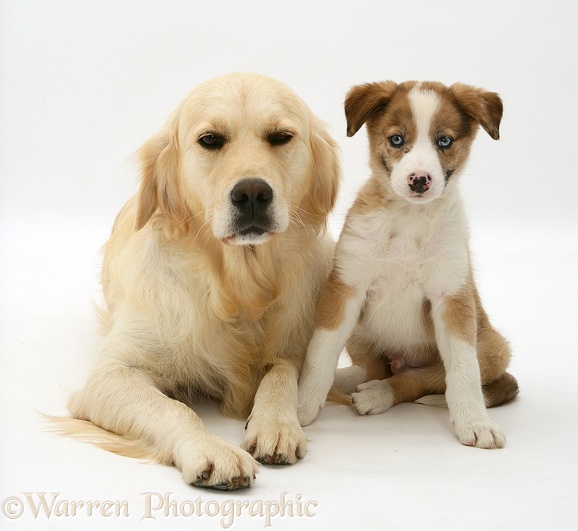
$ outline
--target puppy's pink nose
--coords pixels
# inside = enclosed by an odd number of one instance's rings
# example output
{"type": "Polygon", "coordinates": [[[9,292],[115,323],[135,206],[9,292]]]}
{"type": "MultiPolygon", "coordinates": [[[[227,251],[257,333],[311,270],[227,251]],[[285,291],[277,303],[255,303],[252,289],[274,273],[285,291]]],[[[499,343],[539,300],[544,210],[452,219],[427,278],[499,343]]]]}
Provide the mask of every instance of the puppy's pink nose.
{"type": "Polygon", "coordinates": [[[412,192],[419,194],[423,194],[429,189],[431,181],[431,177],[428,173],[424,172],[416,172],[408,175],[408,185],[412,192]]]}

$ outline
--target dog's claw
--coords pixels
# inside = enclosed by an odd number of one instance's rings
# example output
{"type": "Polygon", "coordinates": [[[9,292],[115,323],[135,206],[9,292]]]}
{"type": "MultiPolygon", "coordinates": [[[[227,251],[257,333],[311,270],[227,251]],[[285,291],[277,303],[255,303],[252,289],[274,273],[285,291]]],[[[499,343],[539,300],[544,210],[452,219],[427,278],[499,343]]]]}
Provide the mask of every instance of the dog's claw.
{"type": "MultiPolygon", "coordinates": [[[[217,490],[224,491],[241,490],[249,488],[251,485],[251,476],[238,476],[228,481],[215,484],[210,484],[205,481],[207,480],[197,480],[191,484],[192,486],[217,490]]],[[[253,479],[255,479],[255,475],[253,475],[253,479]]]]}
{"type": "MultiPolygon", "coordinates": [[[[287,457],[281,454],[276,454],[272,455],[267,455],[256,458],[261,464],[270,465],[287,465],[291,464],[287,457]]],[[[298,458],[300,457],[297,455],[295,456],[298,458]]]]}

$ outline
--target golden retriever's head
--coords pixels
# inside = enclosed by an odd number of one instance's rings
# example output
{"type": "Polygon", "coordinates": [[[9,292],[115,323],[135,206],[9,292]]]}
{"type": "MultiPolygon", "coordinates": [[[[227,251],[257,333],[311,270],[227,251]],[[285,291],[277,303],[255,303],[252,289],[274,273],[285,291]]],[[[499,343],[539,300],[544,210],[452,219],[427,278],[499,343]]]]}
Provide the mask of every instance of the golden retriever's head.
{"type": "Polygon", "coordinates": [[[263,243],[292,225],[322,228],[336,198],[340,172],[336,145],[303,101],[281,82],[261,75],[244,73],[228,75],[210,80],[195,88],[175,111],[161,133],[147,142],[141,150],[142,173],[136,229],[142,228],[157,210],[175,226],[193,224],[198,228],[209,227],[213,236],[222,242],[241,245],[263,243]]]}

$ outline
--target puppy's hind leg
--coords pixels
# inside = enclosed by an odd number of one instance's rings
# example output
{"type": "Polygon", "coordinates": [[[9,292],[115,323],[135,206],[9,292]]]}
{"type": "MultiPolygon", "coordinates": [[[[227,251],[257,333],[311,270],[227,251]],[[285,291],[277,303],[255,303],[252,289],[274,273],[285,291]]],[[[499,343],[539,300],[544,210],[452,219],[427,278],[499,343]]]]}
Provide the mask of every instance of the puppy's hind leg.
{"type": "Polygon", "coordinates": [[[367,370],[363,367],[359,365],[353,365],[346,367],[337,369],[335,375],[333,387],[336,391],[346,394],[351,394],[361,384],[367,381],[367,370]]]}
{"type": "Polygon", "coordinates": [[[336,369],[335,379],[333,387],[337,390],[343,393],[350,394],[354,392],[360,384],[373,380],[382,380],[392,375],[384,360],[380,358],[369,355],[361,359],[357,356],[355,357],[356,361],[350,366],[336,369]]]}
{"type": "Polygon", "coordinates": [[[359,386],[352,396],[354,408],[361,415],[377,414],[387,410],[394,405],[405,402],[412,402],[426,395],[443,393],[445,389],[445,373],[442,363],[420,368],[408,369],[394,375],[387,379],[370,381],[359,386]]]}

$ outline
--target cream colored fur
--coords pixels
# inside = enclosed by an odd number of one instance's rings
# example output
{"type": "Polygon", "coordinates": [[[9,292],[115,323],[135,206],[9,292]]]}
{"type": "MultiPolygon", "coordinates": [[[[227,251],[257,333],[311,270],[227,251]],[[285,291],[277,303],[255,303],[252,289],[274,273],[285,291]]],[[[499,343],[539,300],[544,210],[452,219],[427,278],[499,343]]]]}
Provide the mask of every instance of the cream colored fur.
{"type": "Polygon", "coordinates": [[[61,431],[122,454],[152,459],[179,467],[187,484],[220,489],[246,488],[252,484],[257,469],[255,460],[270,464],[292,464],[306,452],[306,440],[297,418],[297,378],[314,325],[314,312],[320,288],[330,269],[333,244],[325,229],[326,216],[333,206],[338,190],[339,168],[337,146],[301,99],[279,81],[255,74],[233,74],[208,81],[193,90],[172,115],[163,129],[141,148],[141,191],[121,210],[104,250],[102,281],[106,303],[102,316],[105,333],[98,359],[85,387],[70,399],[71,419],[55,420],[61,431]],[[232,190],[241,180],[257,178],[267,183],[274,193],[268,213],[271,229],[262,234],[237,235],[232,190]],[[242,450],[209,432],[189,405],[197,394],[219,400],[226,415],[248,419],[242,450]],[[202,143],[207,134],[223,142],[214,150],[202,143]],[[278,134],[284,143],[274,142],[278,134]]]}

